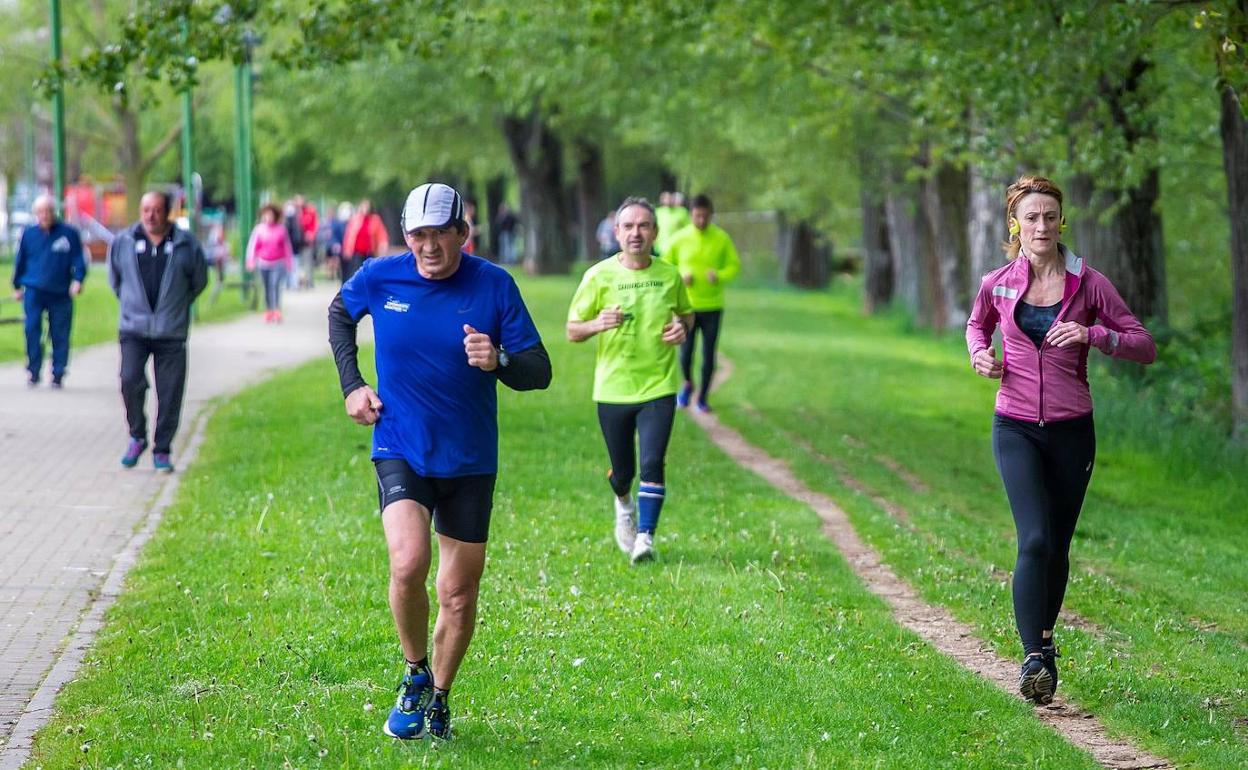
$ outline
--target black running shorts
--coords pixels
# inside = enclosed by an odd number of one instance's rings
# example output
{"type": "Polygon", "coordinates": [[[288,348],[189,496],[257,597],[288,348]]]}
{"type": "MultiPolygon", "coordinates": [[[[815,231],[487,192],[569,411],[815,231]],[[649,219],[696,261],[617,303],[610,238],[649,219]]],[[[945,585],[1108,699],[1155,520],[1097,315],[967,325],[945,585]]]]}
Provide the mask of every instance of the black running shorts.
{"type": "Polygon", "coordinates": [[[450,478],[435,478],[418,475],[404,459],[380,459],[374,461],[377,475],[380,511],[397,500],[413,500],[431,512],[434,530],[439,534],[465,542],[482,543],[487,541],[492,508],[496,474],[474,475],[450,478]]]}

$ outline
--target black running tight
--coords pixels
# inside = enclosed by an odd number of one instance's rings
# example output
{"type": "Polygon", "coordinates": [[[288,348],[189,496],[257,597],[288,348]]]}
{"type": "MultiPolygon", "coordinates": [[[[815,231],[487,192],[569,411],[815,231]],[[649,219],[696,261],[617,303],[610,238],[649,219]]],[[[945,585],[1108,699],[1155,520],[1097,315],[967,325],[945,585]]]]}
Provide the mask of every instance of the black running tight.
{"type": "Polygon", "coordinates": [[[665,483],[665,457],[675,416],[675,395],[635,404],[620,404],[598,403],[598,415],[601,429],[605,440],[612,469],[610,483],[616,496],[623,497],[629,494],[636,471],[636,436],[640,444],[641,481],[661,485],[665,483]]]}
{"type": "Polygon", "coordinates": [[[716,365],[716,349],[722,318],[722,310],[698,311],[694,313],[694,323],[680,349],[679,359],[685,382],[692,382],[692,369],[695,341],[700,331],[702,336],[702,360],[701,369],[700,398],[704,403],[707,399],[716,365]]]}
{"type": "Polygon", "coordinates": [[[1042,631],[1053,629],[1063,601],[1069,574],[1069,549],[1093,468],[1095,453],[1095,434],[1092,416],[1038,425],[996,415],[993,422],[993,452],[1012,510],[1018,538],[1017,560],[1013,578],[1013,597],[1017,628],[1026,654],[1040,653],[1042,631]]]}

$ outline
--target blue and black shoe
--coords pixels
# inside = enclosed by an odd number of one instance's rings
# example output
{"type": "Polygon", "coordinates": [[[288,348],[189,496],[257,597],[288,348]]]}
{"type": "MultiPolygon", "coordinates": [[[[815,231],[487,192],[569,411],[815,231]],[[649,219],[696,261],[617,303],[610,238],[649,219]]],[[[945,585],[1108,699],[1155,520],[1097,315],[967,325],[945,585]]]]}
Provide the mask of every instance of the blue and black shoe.
{"type": "Polygon", "coordinates": [[[426,672],[404,675],[398,688],[399,694],[396,703],[383,727],[383,732],[390,737],[405,740],[419,739],[425,737],[428,732],[426,713],[433,696],[433,685],[432,676],[426,672]]]}
{"type": "Polygon", "coordinates": [[[677,397],[676,404],[678,408],[685,408],[689,405],[693,392],[693,383],[686,381],[678,392],[677,397]]]}
{"type": "Polygon", "coordinates": [[[435,694],[426,712],[426,719],[429,733],[434,737],[443,740],[450,740],[452,736],[450,710],[445,696],[441,694],[435,694]]]}

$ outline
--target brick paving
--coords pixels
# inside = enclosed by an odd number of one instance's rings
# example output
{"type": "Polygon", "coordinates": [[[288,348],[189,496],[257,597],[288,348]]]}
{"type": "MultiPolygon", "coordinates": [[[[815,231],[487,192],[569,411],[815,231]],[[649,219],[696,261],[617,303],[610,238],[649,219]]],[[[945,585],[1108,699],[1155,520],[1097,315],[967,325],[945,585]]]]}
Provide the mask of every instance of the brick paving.
{"type": "MultiPolygon", "coordinates": [[[[152,525],[176,487],[183,457],[193,458],[192,441],[213,399],[265,378],[274,371],[328,354],[325,311],[334,289],[324,284],[315,291],[285,294],[285,323],[266,326],[257,314],[226,323],[195,326],[191,333],[188,384],[181,425],[172,456],[179,472],[169,476],[153,471],[150,450],[132,471],[118,464],[128,436],[118,386],[119,346],[108,343],[72,352],[64,391],[51,390],[46,384],[29,390],[21,362],[0,365],[0,768],[19,767],[26,757],[33,731],[46,720],[54,692],[69,679],[98,626],[104,604],[114,596],[137,547],[145,541],[144,524],[152,525]]],[[[148,390],[149,429],[155,424],[154,394],[148,390]]]]}

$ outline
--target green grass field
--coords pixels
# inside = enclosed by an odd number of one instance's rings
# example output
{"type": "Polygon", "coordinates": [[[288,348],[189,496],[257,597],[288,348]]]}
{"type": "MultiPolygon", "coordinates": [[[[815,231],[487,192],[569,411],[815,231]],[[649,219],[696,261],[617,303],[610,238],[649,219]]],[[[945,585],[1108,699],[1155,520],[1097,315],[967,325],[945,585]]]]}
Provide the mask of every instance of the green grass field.
{"type": "MultiPolygon", "coordinates": [[[[366,431],[346,420],[329,358],[254,388],[222,406],[209,423],[207,440],[77,680],[62,693],[54,719],[40,735],[31,767],[771,767],[1095,767],[1091,759],[1039,724],[1028,705],[957,667],[892,622],[883,603],[866,593],[821,532],[815,515],[731,464],[688,419],[679,418],[668,463],[669,494],[656,563],[633,568],[614,547],[605,457],[589,396],[592,347],[564,343],[561,323],[574,283],[562,278],[524,280],[522,287],[552,352],[556,382],[548,392],[501,396],[502,464],[478,632],[453,694],[457,736],[451,744],[399,744],[379,733],[400,672],[398,646],[385,602],[386,568],[366,431]]],[[[956,343],[909,334],[899,320],[859,318],[852,286],[826,294],[737,289],[722,342],[737,371],[717,398],[721,417],[770,452],[788,458],[805,482],[838,498],[868,540],[931,600],[945,603],[1011,658],[1016,652],[1005,572],[1013,566],[1012,526],[987,443],[993,389],[971,373],[956,343]],[[812,446],[910,513],[906,526],[839,482],[833,468],[802,446],[812,446]],[[903,464],[930,488],[917,494],[874,457],[882,451],[903,464]]],[[[1245,526],[1243,469],[1196,468],[1103,427],[1099,464],[1076,543],[1069,605],[1100,628],[1061,635],[1065,692],[1142,745],[1193,766],[1220,768],[1248,764],[1242,672],[1246,669],[1245,566],[1236,556],[1245,526]]]]}
{"type": "MultiPolygon", "coordinates": [[[[82,293],[76,301],[71,340],[71,368],[73,350],[97,343],[117,339],[118,304],[107,283],[106,267],[100,264],[92,264],[82,293]]],[[[12,299],[11,284],[5,284],[6,290],[0,301],[0,361],[25,360],[25,340],[23,326],[19,321],[23,314],[20,302],[12,299]]],[[[224,320],[249,310],[251,306],[243,300],[237,287],[224,287],[217,293],[217,276],[212,272],[209,283],[197,303],[197,322],[210,322],[224,320]]],[[[11,278],[12,268],[11,264],[0,264],[0,270],[11,278]]],[[[45,356],[45,367],[50,353],[50,347],[45,356]]]]}

